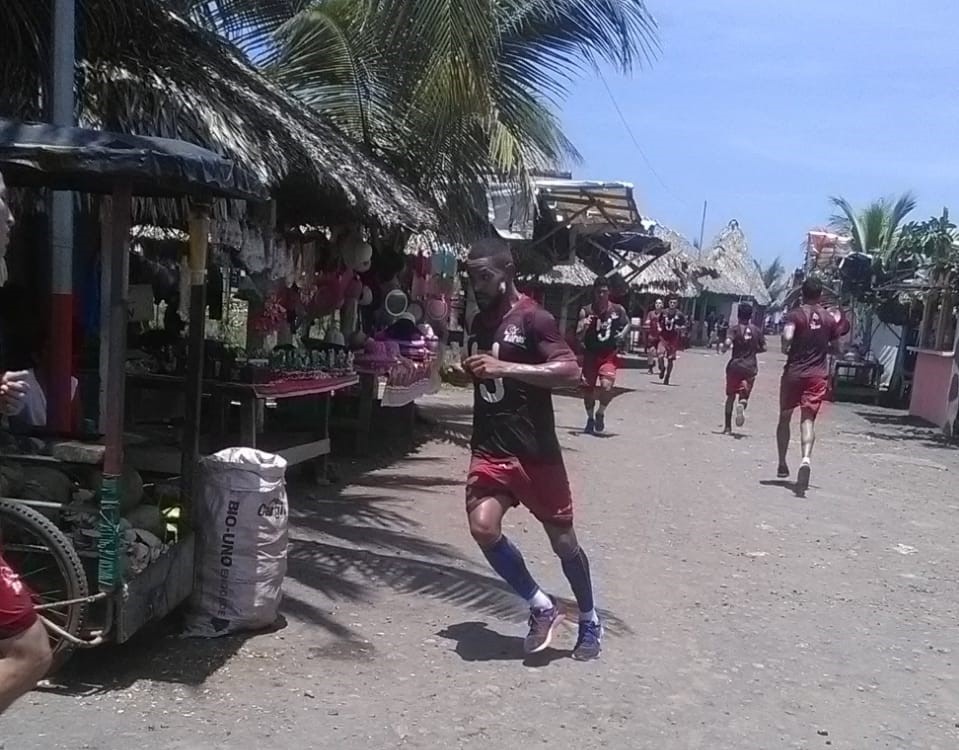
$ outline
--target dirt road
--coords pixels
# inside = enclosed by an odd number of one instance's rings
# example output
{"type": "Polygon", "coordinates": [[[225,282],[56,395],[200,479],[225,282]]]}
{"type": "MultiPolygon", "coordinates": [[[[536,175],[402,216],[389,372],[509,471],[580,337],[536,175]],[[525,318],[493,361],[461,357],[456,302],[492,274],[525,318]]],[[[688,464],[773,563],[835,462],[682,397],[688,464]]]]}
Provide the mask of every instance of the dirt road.
{"type": "MultiPolygon", "coordinates": [[[[284,628],[274,633],[211,643],[147,636],[124,648],[100,651],[75,661],[67,687],[32,694],[0,721],[0,746],[8,750],[128,750],[133,747],[185,750],[303,748],[503,748],[509,745],[686,750],[809,748],[914,748],[952,750],[959,746],[959,452],[894,412],[843,403],[829,409],[822,421],[811,490],[804,500],[776,480],[773,442],[779,356],[767,355],[746,426],[737,440],[720,436],[723,359],[699,351],[683,355],[670,388],[636,370],[622,373],[623,392],[610,408],[608,438],[582,437],[583,407],[571,398],[557,399],[558,423],[577,497],[580,538],[590,555],[610,630],[602,662],[583,665],[559,650],[528,666],[520,655],[525,613],[491,574],[466,533],[461,505],[470,411],[461,392],[444,392],[425,408],[440,425],[413,455],[362,474],[340,490],[297,496],[284,628]]],[[[569,590],[541,532],[523,511],[514,512],[509,530],[543,584],[566,597],[569,590]]],[[[558,646],[573,646],[572,628],[558,646]]]]}

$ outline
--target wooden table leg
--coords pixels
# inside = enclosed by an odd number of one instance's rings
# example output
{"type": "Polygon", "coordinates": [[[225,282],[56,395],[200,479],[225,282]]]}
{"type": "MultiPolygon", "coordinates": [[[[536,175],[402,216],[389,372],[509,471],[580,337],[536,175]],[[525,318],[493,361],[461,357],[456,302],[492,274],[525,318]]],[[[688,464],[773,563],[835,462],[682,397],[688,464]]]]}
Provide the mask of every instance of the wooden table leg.
{"type": "Polygon", "coordinates": [[[373,408],[378,392],[378,376],[371,374],[360,374],[359,379],[359,399],[357,425],[355,443],[355,453],[359,456],[365,456],[369,449],[369,441],[371,430],[373,408]]]}
{"type": "MultiPolygon", "coordinates": [[[[328,440],[330,435],[330,418],[332,407],[332,394],[323,394],[314,399],[314,413],[315,435],[317,440],[328,440]]],[[[329,455],[324,455],[317,458],[314,464],[317,483],[322,485],[329,484],[328,469],[329,455]]]]}
{"type": "Polygon", "coordinates": [[[257,448],[257,429],[259,406],[259,399],[252,397],[242,397],[240,406],[241,414],[241,428],[240,432],[241,444],[244,447],[257,448]]]}

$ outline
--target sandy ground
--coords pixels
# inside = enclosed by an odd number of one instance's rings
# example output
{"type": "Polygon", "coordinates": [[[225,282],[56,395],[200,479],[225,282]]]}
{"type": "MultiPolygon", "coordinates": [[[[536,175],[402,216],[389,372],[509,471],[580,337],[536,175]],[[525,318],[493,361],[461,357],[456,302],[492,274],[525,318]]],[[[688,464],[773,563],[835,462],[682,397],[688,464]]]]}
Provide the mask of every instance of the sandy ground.
{"type": "MultiPolygon", "coordinates": [[[[958,451],[896,412],[846,403],[829,408],[822,421],[811,490],[804,500],[775,478],[774,428],[779,355],[767,355],[745,429],[736,439],[721,436],[722,358],[692,351],[680,360],[671,388],[637,370],[624,371],[605,439],[581,436],[582,406],[571,398],[557,398],[558,423],[578,501],[578,529],[591,560],[609,629],[604,659],[580,665],[567,657],[575,635],[571,628],[544,658],[525,665],[520,654],[525,612],[490,572],[466,532],[462,507],[470,413],[464,393],[446,390],[423,406],[438,423],[407,457],[342,468],[354,477],[340,489],[296,494],[285,627],[273,633],[209,642],[186,641],[155,631],[122,648],[106,648],[73,660],[63,687],[32,693],[0,720],[0,746],[6,750],[116,750],[136,747],[181,750],[304,748],[493,748],[563,744],[580,748],[724,749],[729,748],[914,748],[952,750],[959,746],[959,532],[958,451]]],[[[566,597],[569,590],[539,528],[523,510],[511,513],[509,529],[544,586],[566,597]]]]}

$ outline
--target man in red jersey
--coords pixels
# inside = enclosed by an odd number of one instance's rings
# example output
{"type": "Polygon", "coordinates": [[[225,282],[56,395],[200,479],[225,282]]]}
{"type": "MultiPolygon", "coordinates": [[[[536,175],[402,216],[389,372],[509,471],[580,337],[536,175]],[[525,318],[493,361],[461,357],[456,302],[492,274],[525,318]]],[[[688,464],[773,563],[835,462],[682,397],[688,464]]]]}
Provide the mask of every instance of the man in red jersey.
{"type": "MultiPolygon", "coordinates": [[[[36,615],[30,591],[0,555],[0,715],[4,712],[14,701],[33,688],[49,669],[52,658],[48,634],[36,615]]],[[[23,372],[4,372],[0,378],[0,413],[7,416],[18,414],[22,410],[29,388],[23,372]]],[[[14,221],[13,215],[7,202],[5,182],[0,174],[0,257],[5,255],[14,221]]]]}
{"type": "Polygon", "coordinates": [[[751,305],[744,303],[738,306],[738,324],[729,330],[722,344],[723,351],[733,350],[726,369],[726,400],[724,414],[724,434],[732,434],[732,424],[734,408],[736,427],[742,427],[745,423],[745,414],[758,372],[757,354],[766,351],[766,343],[762,329],[751,323],[753,309],[751,305]]]}
{"type": "Polygon", "coordinates": [[[841,316],[826,309],[822,304],[823,286],[817,277],[808,277],[801,288],[802,304],[785,317],[782,335],[782,348],[787,357],[780,390],[780,415],[777,431],[777,442],[779,463],[777,474],[782,479],[791,474],[786,460],[790,439],[790,425],[793,413],[797,407],[801,413],[801,441],[802,457],[796,485],[797,492],[801,494],[808,489],[811,473],[811,458],[815,440],[815,422],[822,404],[828,394],[828,356],[835,348],[839,338],[849,327],[841,316]]]}
{"type": "Polygon", "coordinates": [[[508,246],[496,238],[473,244],[466,265],[479,312],[469,324],[468,356],[462,365],[474,378],[474,408],[471,462],[467,481],[466,504],[471,534],[492,567],[530,606],[529,630],[524,646],[527,655],[546,650],[564,616],[555,599],[545,593],[533,579],[518,548],[502,532],[502,520],[509,509],[522,503],[542,524],[577,600],[579,612],[579,635],[572,655],[579,660],[597,659],[601,650],[602,627],[595,610],[588,558],[578,543],[573,526],[573,502],[555,426],[551,389],[580,383],[581,372],[574,354],[561,335],[554,318],[531,299],[519,293],[514,285],[515,265],[508,246]]]}
{"type": "Polygon", "coordinates": [[[661,311],[659,319],[660,336],[658,350],[659,378],[669,385],[675,362],[681,344],[683,332],[686,326],[686,318],[678,308],[678,299],[670,298],[667,309],[661,311]]]}
{"type": "Polygon", "coordinates": [[[577,335],[582,344],[584,352],[583,377],[584,403],[587,414],[586,434],[601,434],[605,432],[605,412],[612,399],[619,361],[618,351],[630,329],[630,319],[624,307],[610,301],[609,281],[604,277],[598,277],[594,284],[594,298],[592,304],[581,309],[577,328],[577,335]],[[598,397],[600,407],[596,408],[597,396],[596,392],[597,382],[600,388],[598,397]]]}
{"type": "Polygon", "coordinates": [[[656,360],[660,337],[660,317],[664,308],[664,304],[662,299],[656,299],[654,307],[646,315],[643,322],[643,329],[646,341],[646,352],[648,360],[649,370],[649,374],[653,374],[656,360]]]}

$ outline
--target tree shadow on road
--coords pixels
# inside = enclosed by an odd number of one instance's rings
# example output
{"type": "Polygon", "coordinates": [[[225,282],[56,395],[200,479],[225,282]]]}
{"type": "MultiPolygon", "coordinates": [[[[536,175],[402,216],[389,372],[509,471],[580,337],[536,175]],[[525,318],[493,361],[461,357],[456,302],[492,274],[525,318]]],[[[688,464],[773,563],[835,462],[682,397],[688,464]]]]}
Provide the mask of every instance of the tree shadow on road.
{"type": "Polygon", "coordinates": [[[861,435],[876,440],[896,442],[918,442],[924,447],[951,450],[959,450],[959,442],[944,435],[940,429],[917,417],[901,412],[860,410],[855,412],[856,415],[884,431],[851,431],[850,434],[861,435]]]}

